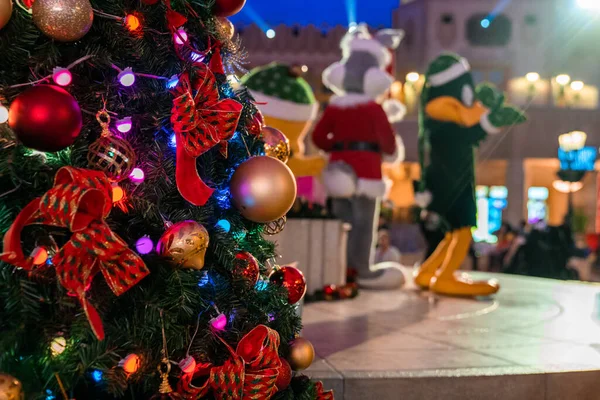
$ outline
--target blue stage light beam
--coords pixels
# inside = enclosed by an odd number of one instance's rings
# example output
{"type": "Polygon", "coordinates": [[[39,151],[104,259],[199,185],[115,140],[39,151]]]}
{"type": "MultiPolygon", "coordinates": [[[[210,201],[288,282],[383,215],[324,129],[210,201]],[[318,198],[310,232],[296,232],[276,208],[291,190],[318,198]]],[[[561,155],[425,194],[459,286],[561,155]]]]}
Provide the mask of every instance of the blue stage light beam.
{"type": "Polygon", "coordinates": [[[356,13],[357,7],[356,0],[345,0],[348,19],[349,24],[349,28],[357,25],[357,15],[356,17],[357,11],[356,13]]]}
{"type": "Polygon", "coordinates": [[[269,38],[275,37],[275,32],[252,6],[247,3],[242,10],[269,38]]]}
{"type": "Polygon", "coordinates": [[[495,18],[502,13],[502,11],[513,1],[511,0],[500,0],[487,17],[481,21],[481,24],[483,28],[488,28],[495,18]]]}

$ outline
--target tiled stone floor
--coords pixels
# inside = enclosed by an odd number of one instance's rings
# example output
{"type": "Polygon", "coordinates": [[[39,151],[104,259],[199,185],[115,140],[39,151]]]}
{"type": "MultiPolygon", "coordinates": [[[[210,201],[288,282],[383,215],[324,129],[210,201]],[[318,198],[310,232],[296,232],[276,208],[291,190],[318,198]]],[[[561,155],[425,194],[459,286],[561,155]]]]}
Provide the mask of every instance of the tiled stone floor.
{"type": "Polygon", "coordinates": [[[523,399],[530,400],[600,400],[600,285],[557,281],[507,275],[475,274],[479,278],[492,276],[500,281],[502,289],[494,298],[479,300],[438,297],[419,291],[410,283],[401,290],[386,292],[362,291],[357,299],[338,302],[309,304],[303,308],[304,334],[314,345],[319,359],[307,372],[313,377],[324,381],[326,386],[335,390],[337,399],[364,400],[412,399],[435,400],[523,399]]]}

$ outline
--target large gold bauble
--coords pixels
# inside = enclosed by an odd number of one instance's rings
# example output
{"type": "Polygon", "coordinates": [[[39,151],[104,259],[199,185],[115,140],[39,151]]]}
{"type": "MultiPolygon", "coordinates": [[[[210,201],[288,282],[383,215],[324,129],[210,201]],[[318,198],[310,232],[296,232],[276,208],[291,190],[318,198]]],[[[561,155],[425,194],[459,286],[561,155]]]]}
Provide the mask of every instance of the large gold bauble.
{"type": "Polygon", "coordinates": [[[233,23],[228,19],[224,17],[218,17],[219,29],[223,35],[224,36],[228,39],[232,39],[234,35],[235,31],[235,29],[233,23]]]}
{"type": "Polygon", "coordinates": [[[240,165],[233,175],[230,184],[230,190],[233,203],[240,212],[242,216],[251,221],[259,223],[268,223],[284,216],[291,208],[295,200],[297,188],[294,176],[290,169],[282,162],[274,158],[266,156],[257,156],[249,159],[240,165]]]}
{"type": "Polygon", "coordinates": [[[24,399],[24,395],[21,382],[17,379],[10,375],[2,373],[0,373],[0,400],[20,400],[24,399]]]}
{"type": "Polygon", "coordinates": [[[160,256],[165,258],[175,266],[181,268],[186,268],[200,270],[204,267],[204,257],[209,244],[209,235],[207,230],[200,224],[194,221],[184,221],[173,225],[162,235],[157,245],[157,251],[160,256]]]}
{"type": "Polygon", "coordinates": [[[7,24],[11,17],[13,8],[12,5],[12,0],[0,0],[0,29],[1,29],[7,24]]]}
{"type": "Polygon", "coordinates": [[[264,149],[266,155],[277,159],[285,163],[287,162],[290,155],[290,144],[288,139],[280,130],[267,126],[262,129],[261,135],[261,139],[264,143],[264,149]]]}
{"type": "Polygon", "coordinates": [[[89,31],[92,25],[94,17],[94,13],[89,0],[35,0],[32,7],[32,13],[33,21],[38,28],[46,35],[58,41],[65,42],[70,42],[79,40],[89,31]]]}
{"type": "Polygon", "coordinates": [[[297,337],[290,345],[290,353],[288,359],[289,363],[291,367],[294,371],[300,371],[308,368],[312,363],[314,359],[315,355],[314,348],[310,341],[301,337],[297,337]]]}

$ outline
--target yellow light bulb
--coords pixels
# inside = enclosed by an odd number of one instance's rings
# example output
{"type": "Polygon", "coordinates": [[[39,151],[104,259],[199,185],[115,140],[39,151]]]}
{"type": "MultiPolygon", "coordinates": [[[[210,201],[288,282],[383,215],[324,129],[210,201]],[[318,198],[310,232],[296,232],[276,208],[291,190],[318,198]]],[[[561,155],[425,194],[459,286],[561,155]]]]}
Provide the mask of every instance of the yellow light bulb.
{"type": "Polygon", "coordinates": [[[57,337],[52,340],[50,347],[53,356],[57,356],[61,354],[65,351],[67,343],[65,338],[63,337],[57,337]]]}
{"type": "Polygon", "coordinates": [[[116,203],[122,200],[123,199],[125,194],[123,189],[119,186],[117,185],[112,188],[112,197],[113,203],[116,203]]]}
{"type": "Polygon", "coordinates": [[[123,359],[119,362],[119,366],[128,374],[132,374],[138,371],[141,362],[140,357],[136,354],[129,354],[123,359]]]}

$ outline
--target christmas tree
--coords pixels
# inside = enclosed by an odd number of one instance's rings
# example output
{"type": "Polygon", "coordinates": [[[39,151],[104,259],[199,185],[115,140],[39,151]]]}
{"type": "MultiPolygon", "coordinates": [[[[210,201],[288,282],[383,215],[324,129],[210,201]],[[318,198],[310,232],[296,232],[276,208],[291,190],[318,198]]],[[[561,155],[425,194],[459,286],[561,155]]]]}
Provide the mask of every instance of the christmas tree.
{"type": "Polygon", "coordinates": [[[246,0],[19,0],[0,0],[0,233],[4,236],[0,259],[0,398],[54,399],[147,399],[151,398],[220,399],[333,399],[319,384],[291,372],[309,367],[315,353],[309,342],[298,336],[302,325],[295,306],[305,292],[304,278],[296,268],[275,265],[275,246],[263,236],[282,228],[297,191],[292,173],[283,162],[265,155],[261,132],[264,124],[249,92],[232,84],[245,56],[228,17],[241,10],[246,0]]]}

